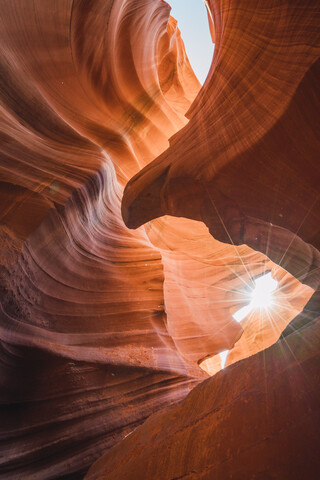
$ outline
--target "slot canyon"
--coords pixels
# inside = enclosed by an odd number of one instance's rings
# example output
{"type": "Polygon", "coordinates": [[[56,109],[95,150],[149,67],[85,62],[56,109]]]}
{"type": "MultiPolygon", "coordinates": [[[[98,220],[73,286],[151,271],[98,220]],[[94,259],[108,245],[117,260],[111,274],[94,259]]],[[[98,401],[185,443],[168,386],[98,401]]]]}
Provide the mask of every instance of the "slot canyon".
{"type": "Polygon", "coordinates": [[[320,68],[320,5],[318,0],[206,0],[206,21],[214,51],[210,69],[202,86],[188,58],[179,23],[165,0],[0,0],[0,62],[0,327],[1,431],[0,480],[320,480],[320,68]]]}

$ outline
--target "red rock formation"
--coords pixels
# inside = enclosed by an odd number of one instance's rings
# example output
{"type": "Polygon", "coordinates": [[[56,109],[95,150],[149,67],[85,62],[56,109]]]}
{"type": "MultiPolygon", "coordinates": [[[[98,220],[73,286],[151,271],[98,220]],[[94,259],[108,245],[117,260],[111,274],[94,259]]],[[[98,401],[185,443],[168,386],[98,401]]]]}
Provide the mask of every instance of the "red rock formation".
{"type": "Polygon", "coordinates": [[[180,400],[206,375],[196,364],[189,364],[182,358],[167,331],[163,294],[163,270],[159,251],[152,247],[144,229],[131,233],[123,224],[120,212],[121,184],[150,159],[167,147],[169,136],[186,123],[183,114],[200,87],[188,63],[175,21],[171,19],[167,27],[169,9],[159,1],[145,2],[144,9],[136,9],[136,2],[39,1],[34,3],[6,2],[2,3],[1,52],[3,65],[1,123],[2,134],[1,181],[1,311],[2,454],[0,478],[79,478],[96,458],[161,406],[180,400]]]}
{"type": "Polygon", "coordinates": [[[169,148],[134,177],[126,187],[122,208],[124,220],[128,226],[135,227],[163,215],[181,216],[204,222],[215,239],[235,245],[245,244],[266,255],[312,289],[318,289],[320,260],[319,251],[319,195],[320,171],[318,163],[319,144],[315,119],[319,108],[317,82],[319,75],[319,38],[317,32],[317,15],[319,11],[317,2],[311,1],[301,4],[283,4],[247,2],[228,7],[228,15],[224,11],[223,2],[213,1],[209,3],[215,20],[216,38],[215,58],[208,79],[188,113],[191,121],[171,139],[169,148]]]}
{"type": "MultiPolygon", "coordinates": [[[[316,182],[314,125],[306,120],[305,110],[312,116],[315,109],[315,7],[310,1],[298,8],[304,21],[296,18],[294,6],[270,7],[254,3],[226,14],[218,1],[211,5],[215,19],[217,46],[211,74],[188,114],[193,117],[188,125],[184,115],[201,88],[187,59],[176,21],[169,16],[169,6],[161,0],[4,1],[1,6],[1,144],[0,183],[1,349],[0,353],[2,452],[0,479],[78,478],[101,455],[161,407],[180,401],[207,375],[198,365],[204,358],[209,374],[219,370],[216,354],[237,344],[229,356],[229,364],[271,345],[310,298],[318,283],[316,182]],[[283,292],[281,320],[256,315],[239,325],[231,314],[248,301],[243,292],[251,286],[253,277],[271,269],[283,292]],[[119,210],[125,182],[151,161],[128,185],[123,206],[124,217],[129,227],[166,214],[189,218],[161,217],[134,231],[125,227],[119,210]],[[219,220],[223,221],[236,245],[230,245],[219,220]],[[292,191],[290,181],[298,178],[298,188],[292,191]],[[298,192],[294,210],[288,203],[298,192]],[[279,69],[284,57],[289,66],[279,69]],[[270,199],[275,203],[271,214],[270,199]],[[299,158],[303,155],[305,171],[299,158]],[[280,184],[273,189],[276,177],[280,184]]],[[[317,307],[314,295],[308,305],[309,311],[295,318],[297,328],[314,317],[317,307]]]]}
{"type": "Polygon", "coordinates": [[[189,111],[190,122],[172,139],[170,148],[131,180],[126,189],[123,205],[123,213],[126,223],[133,227],[165,214],[188,217],[205,222],[213,236],[227,243],[246,244],[266,254],[311,286],[317,286],[318,280],[306,279],[308,268],[319,267],[319,253],[310,247],[309,259],[294,258],[295,252],[305,248],[295,244],[298,240],[296,234],[305,241],[319,248],[319,179],[317,126],[311,119],[317,118],[318,104],[317,92],[319,41],[316,31],[317,25],[318,2],[308,0],[301,5],[284,2],[278,6],[273,3],[242,2],[233,8],[231,3],[227,16],[220,1],[210,3],[215,20],[216,36],[215,56],[211,71],[204,87],[189,111]],[[252,28],[247,27],[251,20],[252,28]]]}
{"type": "Polygon", "coordinates": [[[320,368],[319,347],[319,320],[299,332],[295,332],[267,350],[240,362],[220,372],[197,387],[179,405],[170,407],[150,418],[119,445],[112,449],[93,465],[86,476],[86,480],[114,479],[133,480],[140,478],[170,480],[175,479],[210,480],[214,478],[221,480],[263,479],[299,480],[303,479],[318,480],[320,468],[319,449],[320,405],[319,382],[320,368]]]}
{"type": "MultiPolygon", "coordinates": [[[[319,316],[320,257],[319,252],[319,189],[320,171],[318,161],[319,144],[316,124],[319,108],[319,37],[317,31],[319,7],[315,1],[276,4],[272,2],[229,2],[227,9],[222,2],[211,0],[210,5],[215,19],[216,45],[214,62],[206,83],[189,111],[190,122],[170,141],[170,148],[133,178],[126,187],[122,210],[127,226],[135,227],[163,215],[171,215],[203,221],[214,238],[235,245],[245,244],[266,255],[305,284],[317,290],[305,309],[285,331],[284,339],[266,353],[258,355],[259,362],[253,372],[250,367],[258,360],[248,360],[224,376],[226,384],[230,379],[231,396],[236,398],[229,410],[226,390],[217,377],[198,389],[179,407],[173,412],[149,421],[142,432],[121,445],[123,455],[115,450],[90,471],[88,478],[99,478],[101,472],[108,473],[108,478],[132,478],[142,472],[150,478],[300,478],[319,478],[320,470],[317,451],[319,422],[318,404],[319,373],[316,369],[319,349],[318,323],[314,323],[304,337],[300,329],[319,316]],[[279,364],[286,371],[262,398],[272,413],[268,416],[257,408],[259,394],[241,412],[242,397],[266,375],[275,376],[278,372],[273,356],[278,355],[287,344],[291,347],[279,364]],[[311,336],[316,336],[311,361],[299,360],[300,348],[312,348],[311,336]],[[307,375],[310,368],[310,390],[300,384],[301,370],[307,375]],[[297,386],[299,391],[306,389],[306,395],[294,400],[293,393],[297,386]],[[246,420],[238,433],[232,433],[241,416],[246,420]],[[291,355],[298,356],[298,366],[291,367],[291,355]],[[222,390],[224,394],[221,409],[216,397],[222,390]],[[207,424],[207,412],[211,407],[211,423],[207,424]],[[304,416],[298,427],[293,425],[299,416],[304,416]],[[205,397],[214,398],[214,406],[209,405],[205,397]],[[139,451],[131,448],[132,442],[141,446],[139,451]],[[248,380],[247,371],[252,372],[253,380],[248,380]],[[241,378],[242,386],[237,385],[236,378],[241,378]],[[296,328],[299,334],[288,336],[296,328]],[[159,432],[162,427],[165,433],[164,439],[159,432]]],[[[270,337],[263,329],[251,328],[259,322],[254,320],[229,355],[229,363],[256,351],[256,343],[266,346],[270,337]]],[[[219,369],[214,356],[206,367],[213,372],[219,369]]]]}

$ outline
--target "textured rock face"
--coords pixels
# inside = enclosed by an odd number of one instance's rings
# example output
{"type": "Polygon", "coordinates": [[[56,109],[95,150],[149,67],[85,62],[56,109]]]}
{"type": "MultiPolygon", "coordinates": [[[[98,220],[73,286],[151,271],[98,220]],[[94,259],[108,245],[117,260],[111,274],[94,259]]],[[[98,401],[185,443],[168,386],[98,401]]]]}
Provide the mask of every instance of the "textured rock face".
{"type": "MultiPolygon", "coordinates": [[[[308,274],[303,270],[296,252],[303,249],[292,233],[319,248],[319,172],[318,157],[319,141],[315,123],[308,119],[317,118],[318,103],[317,82],[319,75],[319,39],[316,33],[318,3],[310,1],[291,5],[285,2],[280,5],[264,3],[264,8],[255,2],[240,2],[225,16],[222,2],[212,2],[211,7],[215,18],[216,38],[216,53],[211,71],[204,87],[189,111],[190,122],[171,142],[171,147],[129,182],[124,196],[123,211],[125,222],[131,226],[137,226],[153,218],[167,214],[187,217],[204,221],[214,237],[228,243],[245,244],[264,253],[310,285],[317,286],[317,280],[305,279],[308,274]],[[147,210],[145,199],[149,195],[155,198],[147,210]],[[281,41],[284,30],[288,32],[285,40],[281,41]],[[283,250],[290,246],[283,259],[283,250]],[[249,20],[254,25],[248,29],[249,20]]],[[[310,250],[310,259],[303,260],[310,268],[319,266],[319,252],[310,250]]]]}
{"type": "Polygon", "coordinates": [[[159,251],[153,247],[144,230],[131,232],[124,226],[120,211],[122,185],[145,163],[168,147],[168,138],[187,122],[183,115],[200,87],[188,63],[175,21],[171,19],[168,25],[169,7],[158,1],[147,2],[138,10],[135,2],[42,1],[36,2],[2,2],[1,51],[3,67],[1,121],[2,132],[1,183],[1,416],[2,453],[0,478],[80,478],[96,458],[160,407],[181,400],[206,374],[195,364],[186,363],[167,331],[163,292],[163,268],[159,251]]]}
{"type": "MultiPolygon", "coordinates": [[[[169,16],[169,6],[161,0],[56,0],[4,0],[1,5],[0,209],[1,345],[0,355],[2,452],[0,479],[81,478],[92,463],[160,408],[180,401],[201,381],[221,368],[218,352],[229,348],[228,365],[274,344],[283,330],[286,337],[314,321],[318,307],[319,269],[317,131],[315,124],[317,63],[316,2],[290,5],[248,2],[226,9],[218,0],[210,4],[216,27],[216,54],[208,80],[202,90],[190,67],[175,19],[169,16]],[[269,270],[279,282],[279,309],[272,315],[253,315],[240,324],[231,315],[246,302],[253,277],[269,270]],[[123,188],[135,173],[126,190],[121,211],[128,227],[148,224],[131,231],[124,225],[120,211],[123,188]],[[183,116],[197,95],[189,113],[190,122],[183,116]]],[[[233,395],[251,388],[244,362],[234,367],[240,384],[234,386],[233,395]]],[[[88,475],[116,470],[112,457],[105,457],[88,475]]],[[[200,387],[215,392],[220,381],[229,383],[227,370],[200,387]]],[[[261,361],[249,359],[254,378],[261,376],[261,361]]],[[[189,410],[178,406],[181,426],[189,410]]],[[[132,446],[125,441],[123,463],[132,446]]],[[[135,454],[138,472],[145,465],[135,454]]],[[[290,414],[302,408],[298,398],[290,414]]],[[[291,369],[288,358],[279,369],[291,369]]],[[[291,396],[279,401],[280,411],[291,396]]],[[[298,360],[305,368],[307,356],[298,360]]],[[[271,353],[269,369],[272,375],[273,363],[271,353]]],[[[310,383],[316,382],[311,370],[310,383]]],[[[299,369],[292,367],[293,378],[299,369]]]]}
{"type": "MultiPolygon", "coordinates": [[[[240,2],[225,7],[223,2],[213,1],[209,3],[215,20],[216,46],[212,68],[204,86],[188,113],[190,122],[171,139],[169,148],[134,177],[126,186],[122,206],[123,218],[128,226],[135,227],[163,215],[181,216],[204,222],[215,239],[234,245],[245,244],[267,256],[305,284],[317,290],[319,286],[319,211],[319,192],[320,172],[318,159],[319,143],[317,122],[319,105],[318,83],[319,73],[319,48],[318,21],[319,7],[316,1],[290,4],[284,1],[279,5],[274,3],[240,2]]],[[[236,349],[231,353],[238,359],[244,357],[236,349]]]]}
{"type": "Polygon", "coordinates": [[[304,329],[290,335],[265,351],[240,362],[219,373],[195,388],[184,401],[150,418],[119,445],[113,448],[90,469],[85,479],[89,480],[108,479],[134,480],[140,478],[170,480],[175,479],[210,480],[214,478],[240,480],[245,479],[318,479],[320,468],[319,449],[320,401],[319,386],[320,365],[319,350],[319,319],[304,329]]]}

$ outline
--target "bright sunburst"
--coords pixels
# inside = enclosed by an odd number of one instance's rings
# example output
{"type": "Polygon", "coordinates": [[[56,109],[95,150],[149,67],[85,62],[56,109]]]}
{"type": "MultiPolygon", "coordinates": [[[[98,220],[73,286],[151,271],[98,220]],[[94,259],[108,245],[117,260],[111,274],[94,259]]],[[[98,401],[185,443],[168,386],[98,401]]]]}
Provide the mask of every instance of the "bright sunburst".
{"type": "MultiPolygon", "coordinates": [[[[274,301],[273,294],[279,283],[272,276],[270,272],[259,277],[254,280],[255,286],[251,291],[249,295],[250,303],[237,311],[233,316],[233,317],[237,322],[241,322],[251,311],[256,310],[266,310],[272,307],[274,301]]],[[[224,368],[227,358],[229,350],[224,350],[226,351],[220,352],[221,362],[221,367],[224,368]]]]}
{"type": "Polygon", "coordinates": [[[271,272],[260,277],[255,280],[255,287],[251,294],[251,300],[250,304],[253,309],[266,309],[272,306],[273,302],[273,293],[276,289],[278,285],[278,282],[272,278],[271,272]]]}

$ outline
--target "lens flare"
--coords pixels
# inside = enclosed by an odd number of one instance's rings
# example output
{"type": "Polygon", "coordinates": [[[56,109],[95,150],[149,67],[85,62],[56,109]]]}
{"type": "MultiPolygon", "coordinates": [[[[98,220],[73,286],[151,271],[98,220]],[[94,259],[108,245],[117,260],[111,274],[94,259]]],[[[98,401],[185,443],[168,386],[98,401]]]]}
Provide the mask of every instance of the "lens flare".
{"type": "Polygon", "coordinates": [[[251,300],[250,304],[252,309],[266,309],[273,305],[273,292],[276,290],[278,283],[275,279],[272,278],[271,272],[260,277],[255,280],[255,287],[251,294],[251,300]]]}
{"type": "MultiPolygon", "coordinates": [[[[266,310],[273,306],[273,294],[279,283],[272,276],[270,272],[259,277],[254,280],[255,286],[252,290],[249,297],[251,300],[249,304],[243,307],[233,314],[233,318],[238,322],[241,322],[244,318],[248,316],[251,311],[256,310],[266,310]]],[[[229,350],[224,351],[219,353],[221,360],[221,368],[224,368],[225,366],[229,350]]]]}

